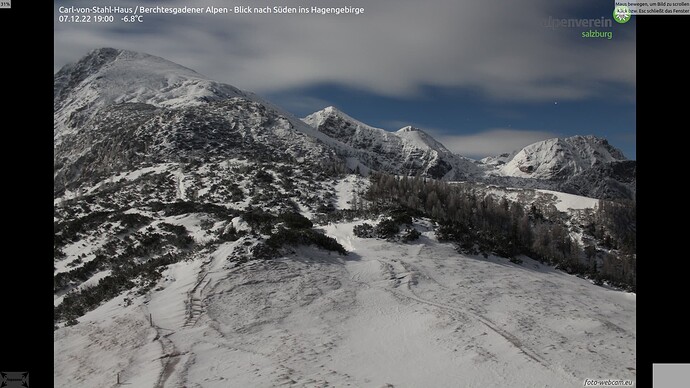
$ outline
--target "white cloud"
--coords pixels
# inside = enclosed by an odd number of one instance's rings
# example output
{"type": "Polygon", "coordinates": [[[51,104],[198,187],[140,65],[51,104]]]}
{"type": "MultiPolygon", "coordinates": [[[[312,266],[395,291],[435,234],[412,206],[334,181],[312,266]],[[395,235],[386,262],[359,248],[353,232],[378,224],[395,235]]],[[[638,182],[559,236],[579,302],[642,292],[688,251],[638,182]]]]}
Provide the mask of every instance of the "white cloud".
{"type": "Polygon", "coordinates": [[[500,128],[494,128],[479,133],[467,135],[450,135],[434,134],[435,130],[431,132],[433,136],[443,144],[451,151],[460,155],[478,159],[489,156],[494,156],[518,150],[530,144],[543,140],[559,136],[557,134],[545,131],[504,129],[500,128]]]}
{"type": "Polygon", "coordinates": [[[517,150],[536,142],[561,136],[557,133],[548,131],[530,130],[506,128],[491,128],[476,133],[455,135],[444,129],[431,127],[418,123],[413,123],[395,120],[383,122],[384,127],[394,130],[410,125],[421,129],[429,134],[451,151],[462,156],[479,159],[489,156],[495,156],[517,150]]]}
{"type": "MultiPolygon", "coordinates": [[[[323,83],[340,84],[388,96],[415,96],[426,86],[461,87],[477,90],[492,98],[510,100],[559,100],[578,99],[594,96],[603,85],[611,84],[627,86],[627,90],[634,90],[635,74],[635,51],[634,30],[617,29],[614,41],[597,41],[579,38],[579,29],[547,29],[542,23],[549,16],[566,16],[561,5],[548,0],[532,0],[528,3],[498,5],[491,2],[448,0],[379,0],[375,1],[351,0],[348,5],[366,7],[366,14],[357,16],[291,15],[146,16],[142,25],[85,25],[55,23],[55,67],[75,60],[90,49],[104,46],[131,49],[165,57],[221,81],[260,93],[271,93],[323,83]]],[[[318,1],[284,0],[280,5],[333,5],[318,1]]],[[[170,5],[173,1],[160,1],[155,5],[170,5]]],[[[246,2],[226,1],[227,6],[246,2]]],[[[86,1],[78,0],[75,4],[92,5],[86,1]]]]}

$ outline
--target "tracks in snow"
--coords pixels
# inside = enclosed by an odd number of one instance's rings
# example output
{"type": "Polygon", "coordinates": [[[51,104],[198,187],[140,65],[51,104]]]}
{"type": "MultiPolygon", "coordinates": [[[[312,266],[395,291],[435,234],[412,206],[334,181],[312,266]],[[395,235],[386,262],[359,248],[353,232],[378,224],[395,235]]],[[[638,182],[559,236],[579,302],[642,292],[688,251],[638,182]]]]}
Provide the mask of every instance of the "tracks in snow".
{"type": "Polygon", "coordinates": [[[156,332],[156,336],[154,340],[160,343],[163,355],[158,358],[162,360],[162,368],[158,378],[154,387],[157,388],[163,388],[175,369],[175,368],[179,361],[179,357],[183,354],[177,348],[174,343],[169,337],[176,332],[173,330],[161,327],[151,318],[150,322],[152,327],[156,332]]]}
{"type": "MultiPolygon", "coordinates": [[[[472,308],[464,309],[429,300],[421,297],[416,293],[413,287],[418,284],[421,272],[413,266],[400,259],[380,259],[379,262],[387,269],[392,287],[389,292],[416,302],[434,307],[452,315],[457,314],[466,318],[473,319],[481,323],[524,355],[530,360],[535,362],[546,368],[569,382],[579,381],[575,377],[562,369],[554,366],[537,352],[532,349],[511,333],[501,328],[494,322],[482,315],[472,308]]],[[[424,278],[434,283],[443,288],[447,288],[428,275],[423,275],[424,278]]]]}
{"type": "Polygon", "coordinates": [[[197,326],[196,325],[204,312],[205,312],[205,305],[203,301],[203,292],[210,282],[209,272],[209,268],[214,261],[213,256],[210,259],[203,263],[197,276],[197,280],[192,288],[186,293],[185,308],[185,320],[183,326],[184,328],[197,326]]]}
{"type": "Polygon", "coordinates": [[[196,275],[196,279],[191,287],[186,293],[184,304],[185,313],[183,321],[180,326],[174,329],[170,328],[164,328],[157,325],[153,316],[151,316],[151,323],[157,334],[156,339],[161,345],[163,354],[160,358],[163,362],[162,369],[155,387],[162,388],[166,386],[166,383],[176,370],[182,356],[190,354],[190,350],[181,351],[170,337],[185,330],[195,328],[206,310],[206,306],[203,298],[208,287],[211,283],[213,279],[212,274],[216,274],[222,272],[216,269],[224,260],[226,256],[224,250],[232,250],[232,244],[228,246],[221,246],[217,251],[210,255],[206,261],[202,263],[196,275]]]}

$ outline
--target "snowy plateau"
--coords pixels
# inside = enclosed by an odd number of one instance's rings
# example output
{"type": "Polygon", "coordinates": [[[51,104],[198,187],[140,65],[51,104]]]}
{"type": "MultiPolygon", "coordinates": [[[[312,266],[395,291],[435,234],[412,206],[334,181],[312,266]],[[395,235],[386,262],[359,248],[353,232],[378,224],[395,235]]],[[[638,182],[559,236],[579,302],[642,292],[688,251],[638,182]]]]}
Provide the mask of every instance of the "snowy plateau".
{"type": "Polygon", "coordinates": [[[546,140],[505,155],[476,160],[456,155],[421,129],[407,126],[394,133],[366,125],[331,106],[300,119],[256,95],[207,78],[180,65],[150,55],[115,49],[97,49],[55,74],[54,119],[54,386],[59,387],[444,387],[581,387],[585,379],[636,379],[636,295],[633,290],[635,253],[625,242],[635,225],[611,226],[604,210],[623,215],[635,198],[635,164],[604,140],[591,136],[546,140]],[[468,229],[447,229],[452,214],[479,214],[468,202],[490,215],[516,221],[509,230],[521,239],[508,241],[490,233],[494,226],[477,223],[468,229]],[[420,202],[391,187],[402,181],[419,192],[434,191],[420,202]],[[524,237],[522,227],[541,231],[524,237]],[[483,236],[481,242],[467,242],[467,236],[483,236]],[[390,197],[377,196],[377,189],[392,193],[390,197]]]}

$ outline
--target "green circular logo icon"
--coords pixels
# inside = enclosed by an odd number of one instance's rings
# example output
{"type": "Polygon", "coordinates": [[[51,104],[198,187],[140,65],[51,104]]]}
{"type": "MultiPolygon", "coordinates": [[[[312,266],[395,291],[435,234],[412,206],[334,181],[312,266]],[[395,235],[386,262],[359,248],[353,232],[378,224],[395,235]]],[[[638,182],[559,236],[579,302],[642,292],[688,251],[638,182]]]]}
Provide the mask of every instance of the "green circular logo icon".
{"type": "Polygon", "coordinates": [[[629,21],[631,17],[631,13],[630,9],[626,6],[617,6],[614,8],[613,15],[613,19],[617,22],[623,24],[629,21]]]}

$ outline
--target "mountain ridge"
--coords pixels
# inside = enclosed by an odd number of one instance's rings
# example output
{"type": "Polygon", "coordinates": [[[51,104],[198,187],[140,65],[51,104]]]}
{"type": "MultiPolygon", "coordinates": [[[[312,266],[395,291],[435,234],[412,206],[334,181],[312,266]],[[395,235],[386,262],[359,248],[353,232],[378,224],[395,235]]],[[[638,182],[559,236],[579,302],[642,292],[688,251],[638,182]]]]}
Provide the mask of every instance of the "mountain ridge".
{"type": "Polygon", "coordinates": [[[610,162],[627,160],[621,151],[610,145],[606,139],[590,135],[576,135],[571,137],[559,138],[552,138],[531,144],[514,153],[514,156],[499,168],[500,174],[521,177],[536,177],[540,179],[563,179],[583,171],[596,165],[610,162]]]}
{"type": "Polygon", "coordinates": [[[395,132],[388,131],[371,126],[353,118],[335,107],[330,106],[306,116],[302,120],[319,131],[355,148],[369,151],[377,155],[373,162],[380,166],[389,166],[386,171],[404,175],[415,175],[420,173],[435,178],[449,180],[465,180],[480,172],[469,159],[454,154],[439,142],[422,130],[411,126],[406,126],[395,132]]]}
{"type": "Polygon", "coordinates": [[[71,183],[81,174],[100,170],[87,164],[98,159],[102,168],[105,164],[102,155],[111,153],[109,166],[121,166],[141,158],[147,151],[168,147],[167,155],[175,154],[170,145],[178,144],[178,151],[186,154],[188,146],[182,144],[183,138],[195,139],[197,153],[206,147],[230,150],[251,143],[264,150],[265,142],[277,154],[300,158],[310,154],[317,160],[338,160],[352,171],[358,170],[365,174],[372,170],[399,175],[419,175],[450,181],[473,181],[512,186],[561,190],[579,194],[614,198],[618,195],[634,199],[634,168],[621,169],[629,174],[622,177],[606,164],[626,160],[622,153],[605,140],[591,135],[549,139],[534,143],[510,153],[477,161],[453,153],[424,130],[411,126],[389,131],[369,125],[332,106],[326,107],[301,119],[255,94],[210,79],[188,68],[156,56],[125,50],[104,48],[93,50],[74,64],[66,65],[55,74],[54,95],[55,182],[71,183]],[[120,154],[130,155],[128,162],[106,148],[91,150],[84,146],[94,141],[114,143],[120,154]],[[616,186],[611,189],[594,187],[584,177],[591,168],[597,168],[595,184],[616,186]],[[233,131],[244,127],[243,142],[223,131],[233,131]],[[275,124],[272,135],[259,135],[260,129],[275,124]],[[286,138],[302,138],[299,144],[288,145],[286,138]],[[249,122],[239,122],[231,117],[245,117],[249,122]],[[126,142],[139,150],[121,148],[126,142]],[[116,134],[129,127],[130,135],[116,134]],[[245,109],[252,111],[254,116],[241,114],[245,109]],[[66,166],[71,172],[66,174],[59,172],[66,166]],[[173,142],[170,131],[178,132],[173,142]],[[182,130],[179,123],[186,123],[187,130],[182,130]],[[222,147],[221,137],[229,147],[222,147]],[[110,139],[110,134],[121,140],[110,139]],[[86,128],[94,129],[80,134],[86,128]],[[107,126],[113,131],[103,131],[107,126]]]}

